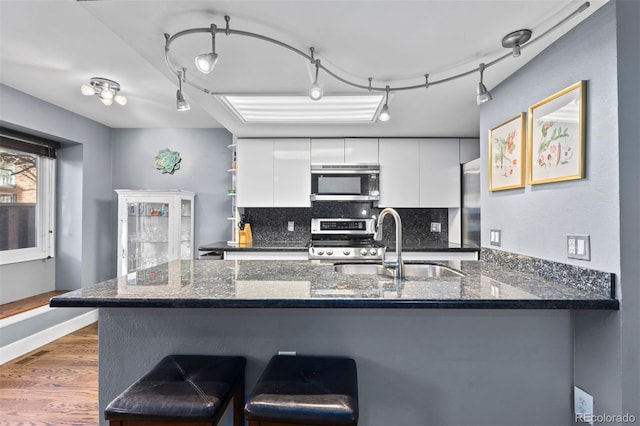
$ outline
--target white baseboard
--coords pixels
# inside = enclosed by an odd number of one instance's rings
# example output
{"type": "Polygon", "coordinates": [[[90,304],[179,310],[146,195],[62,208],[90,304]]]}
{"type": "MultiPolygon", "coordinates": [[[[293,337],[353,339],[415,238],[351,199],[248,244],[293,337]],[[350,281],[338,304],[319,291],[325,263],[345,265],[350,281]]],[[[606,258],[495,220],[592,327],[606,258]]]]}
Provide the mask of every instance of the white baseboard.
{"type": "MultiPolygon", "coordinates": [[[[0,348],[0,364],[3,364],[32,351],[42,346],[68,334],[91,324],[98,320],[98,309],[93,310],[53,326],[0,348]]],[[[58,309],[54,308],[43,307],[50,309],[58,309]]]]}

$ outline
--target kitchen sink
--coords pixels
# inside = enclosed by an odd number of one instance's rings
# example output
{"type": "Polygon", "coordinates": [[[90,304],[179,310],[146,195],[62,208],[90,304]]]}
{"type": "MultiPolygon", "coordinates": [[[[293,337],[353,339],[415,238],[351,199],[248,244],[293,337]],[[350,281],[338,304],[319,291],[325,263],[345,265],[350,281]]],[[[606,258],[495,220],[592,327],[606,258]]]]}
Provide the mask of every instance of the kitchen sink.
{"type": "MultiPolygon", "coordinates": [[[[461,272],[443,265],[435,264],[405,264],[405,272],[404,276],[408,278],[428,278],[451,277],[462,277],[465,275],[461,272]]],[[[357,263],[334,264],[334,270],[339,273],[351,275],[353,274],[376,275],[380,275],[394,277],[394,270],[383,266],[379,264],[357,263]]]]}

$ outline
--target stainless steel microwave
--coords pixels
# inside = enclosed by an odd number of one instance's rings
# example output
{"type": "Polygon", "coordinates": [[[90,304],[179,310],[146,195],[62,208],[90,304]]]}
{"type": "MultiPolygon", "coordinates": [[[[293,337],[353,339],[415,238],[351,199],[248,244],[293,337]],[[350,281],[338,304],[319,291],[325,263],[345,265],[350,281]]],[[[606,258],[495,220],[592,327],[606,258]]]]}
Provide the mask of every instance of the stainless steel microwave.
{"type": "Polygon", "coordinates": [[[311,201],[375,201],[379,200],[379,180],[380,168],[378,164],[311,164],[311,201]]]}

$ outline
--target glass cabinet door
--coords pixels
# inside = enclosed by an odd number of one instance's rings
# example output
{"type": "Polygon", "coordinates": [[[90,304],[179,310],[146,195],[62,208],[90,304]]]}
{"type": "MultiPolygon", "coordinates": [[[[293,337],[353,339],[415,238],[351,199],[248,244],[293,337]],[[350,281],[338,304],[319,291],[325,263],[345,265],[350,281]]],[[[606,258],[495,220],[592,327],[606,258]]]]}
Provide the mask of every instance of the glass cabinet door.
{"type": "Polygon", "coordinates": [[[193,243],[191,239],[192,232],[191,231],[192,217],[191,219],[192,204],[191,200],[186,199],[182,199],[180,209],[181,214],[180,223],[180,259],[189,259],[192,257],[193,249],[193,243]]]}
{"type": "Polygon", "coordinates": [[[160,202],[127,202],[128,223],[127,236],[127,270],[132,271],[146,268],[167,262],[169,258],[169,204],[160,202]]]}

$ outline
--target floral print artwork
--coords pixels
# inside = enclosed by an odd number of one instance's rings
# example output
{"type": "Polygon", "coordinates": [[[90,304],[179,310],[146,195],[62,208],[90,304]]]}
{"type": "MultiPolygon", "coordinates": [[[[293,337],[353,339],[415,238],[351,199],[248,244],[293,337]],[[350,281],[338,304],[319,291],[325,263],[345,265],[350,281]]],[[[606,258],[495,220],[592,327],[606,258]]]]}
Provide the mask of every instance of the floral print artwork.
{"type": "Polygon", "coordinates": [[[489,182],[491,191],[523,187],[524,185],[524,171],[523,167],[524,157],[524,114],[521,114],[491,129],[489,135],[490,149],[489,153],[490,163],[489,182]]]}
{"type": "Polygon", "coordinates": [[[529,154],[530,183],[535,184],[582,178],[582,142],[581,126],[583,113],[582,96],[583,86],[580,82],[529,108],[530,119],[529,124],[529,132],[531,143],[529,154]]]}

